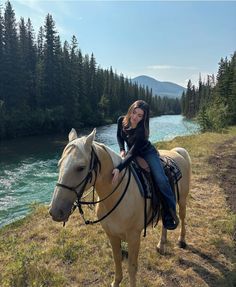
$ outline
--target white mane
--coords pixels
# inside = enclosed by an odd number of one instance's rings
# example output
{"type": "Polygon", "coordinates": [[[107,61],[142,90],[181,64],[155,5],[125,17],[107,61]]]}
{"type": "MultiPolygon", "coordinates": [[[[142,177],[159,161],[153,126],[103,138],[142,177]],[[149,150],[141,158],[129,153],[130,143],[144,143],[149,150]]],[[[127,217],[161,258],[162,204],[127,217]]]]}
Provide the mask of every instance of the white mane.
{"type": "Polygon", "coordinates": [[[86,156],[84,157],[88,157],[86,150],[85,152],[85,147],[86,137],[81,137],[83,138],[77,138],[72,141],[68,143],[64,149],[63,153],[60,160],[59,161],[58,165],[59,167],[61,163],[64,159],[70,152],[73,147],[75,147],[82,151],[82,153],[86,156]]]}
{"type": "Polygon", "coordinates": [[[114,168],[115,167],[119,165],[121,163],[122,159],[119,154],[118,154],[114,151],[105,145],[101,143],[99,143],[95,141],[94,142],[95,146],[97,145],[103,148],[107,151],[111,158],[113,163],[114,168]]]}
{"type": "MultiPolygon", "coordinates": [[[[58,165],[60,166],[60,165],[63,160],[68,154],[71,150],[71,148],[75,147],[79,149],[85,157],[89,156],[85,148],[86,137],[80,137],[82,138],[77,138],[72,141],[68,143],[64,150],[61,158],[59,161],[58,165]]],[[[101,143],[94,141],[93,142],[96,148],[96,145],[101,147],[107,151],[107,152],[110,156],[112,160],[113,164],[114,167],[118,166],[121,163],[122,159],[119,154],[118,154],[114,151],[102,143],[101,143]]]]}

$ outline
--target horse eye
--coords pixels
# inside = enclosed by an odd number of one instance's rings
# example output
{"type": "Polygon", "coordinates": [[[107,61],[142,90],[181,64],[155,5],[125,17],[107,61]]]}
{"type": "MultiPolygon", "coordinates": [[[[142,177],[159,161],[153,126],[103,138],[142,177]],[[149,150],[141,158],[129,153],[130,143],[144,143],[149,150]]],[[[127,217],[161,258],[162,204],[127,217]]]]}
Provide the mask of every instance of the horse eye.
{"type": "Polygon", "coordinates": [[[77,171],[79,172],[84,170],[85,167],[77,167],[77,171]]]}

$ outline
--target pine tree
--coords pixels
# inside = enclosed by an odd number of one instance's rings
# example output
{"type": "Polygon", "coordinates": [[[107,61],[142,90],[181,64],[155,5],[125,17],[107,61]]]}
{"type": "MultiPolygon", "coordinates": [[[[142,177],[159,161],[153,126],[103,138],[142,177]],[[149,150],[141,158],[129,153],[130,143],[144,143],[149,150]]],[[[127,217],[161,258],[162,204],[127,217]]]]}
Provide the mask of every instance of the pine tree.
{"type": "Polygon", "coordinates": [[[0,9],[0,80],[1,78],[0,83],[0,139],[4,137],[5,135],[5,127],[6,129],[5,120],[6,122],[5,115],[5,105],[4,91],[3,78],[4,56],[4,38],[3,40],[4,27],[2,13],[1,6],[0,9]]]}
{"type": "Polygon", "coordinates": [[[19,75],[21,84],[22,82],[25,85],[21,85],[20,95],[21,97],[21,105],[24,109],[24,112],[28,104],[29,100],[28,88],[29,84],[28,82],[29,80],[28,59],[29,54],[28,53],[28,45],[26,27],[25,23],[24,18],[20,18],[19,31],[20,31],[19,38],[19,44],[20,64],[20,71],[19,75]]]}
{"type": "Polygon", "coordinates": [[[2,68],[3,74],[2,78],[3,88],[3,101],[5,102],[6,108],[9,112],[15,110],[20,103],[20,94],[18,93],[20,89],[20,83],[18,79],[19,71],[19,50],[17,32],[16,22],[15,17],[15,13],[9,1],[6,4],[4,16],[4,31],[3,35],[4,43],[4,56],[2,68]]]}
{"type": "MultiPolygon", "coordinates": [[[[1,6],[0,8],[0,79],[4,79],[3,78],[3,74],[4,60],[4,40],[3,36],[4,32],[4,25],[3,20],[1,6]]],[[[3,84],[2,80],[0,80],[0,109],[2,109],[4,102],[3,94],[4,92],[3,88],[3,84]]]]}
{"type": "Polygon", "coordinates": [[[55,53],[56,41],[56,37],[55,24],[53,19],[51,15],[49,14],[46,16],[44,29],[45,31],[44,56],[44,73],[43,71],[44,76],[43,83],[44,81],[43,90],[43,104],[44,108],[51,108],[54,106],[56,97],[56,71],[55,67],[56,61],[55,53]]]}
{"type": "Polygon", "coordinates": [[[62,81],[63,75],[62,65],[63,57],[61,43],[59,35],[58,34],[55,38],[55,63],[54,67],[55,71],[55,93],[54,98],[55,102],[54,106],[62,106],[63,104],[63,100],[62,95],[63,85],[62,81]]]}
{"type": "Polygon", "coordinates": [[[37,39],[37,55],[39,59],[43,59],[43,55],[44,39],[44,31],[42,26],[40,26],[37,39]]]}
{"type": "Polygon", "coordinates": [[[74,126],[79,126],[81,118],[81,110],[82,108],[80,104],[81,99],[80,90],[80,71],[81,67],[79,67],[78,54],[78,44],[77,39],[74,35],[72,38],[71,44],[70,61],[70,80],[71,84],[70,89],[70,94],[67,94],[67,102],[70,106],[68,110],[69,111],[70,110],[71,112],[71,116],[70,114],[71,120],[71,124],[74,126]]]}
{"type": "Polygon", "coordinates": [[[36,52],[37,54],[36,63],[35,82],[36,80],[35,94],[35,98],[36,106],[39,112],[45,105],[44,102],[43,94],[44,82],[44,74],[43,76],[44,70],[44,49],[43,51],[44,43],[44,33],[42,25],[39,29],[39,32],[37,38],[37,45],[36,52]]]}
{"type": "Polygon", "coordinates": [[[71,83],[70,64],[70,47],[68,42],[66,41],[65,41],[63,46],[62,53],[62,90],[61,95],[63,107],[62,116],[63,114],[63,125],[64,129],[69,130],[70,127],[72,126],[69,121],[70,121],[70,118],[68,110],[69,106],[68,101],[68,95],[72,94],[71,93],[71,83]]]}
{"type": "Polygon", "coordinates": [[[89,103],[87,99],[86,90],[86,83],[84,71],[84,59],[82,53],[80,49],[78,49],[78,54],[77,58],[78,62],[78,67],[77,73],[78,71],[78,76],[77,80],[79,97],[80,111],[80,119],[79,126],[83,126],[86,125],[86,121],[85,120],[88,116],[88,111],[90,111],[90,108],[89,103]]]}
{"type": "Polygon", "coordinates": [[[108,70],[104,70],[103,75],[103,84],[101,92],[101,97],[98,105],[103,119],[105,120],[108,117],[112,115],[114,104],[116,99],[112,92],[110,88],[110,82],[109,78],[111,77],[113,80],[113,72],[111,72],[110,76],[108,70]]]}
{"type": "Polygon", "coordinates": [[[186,107],[186,111],[185,115],[188,119],[189,118],[191,117],[191,113],[192,99],[192,85],[191,80],[189,80],[187,86],[186,96],[185,98],[186,102],[185,107],[186,107]]]}
{"type": "Polygon", "coordinates": [[[236,52],[234,52],[234,53],[231,60],[229,64],[228,73],[228,113],[229,123],[232,124],[236,124],[236,52]]]}
{"type": "Polygon", "coordinates": [[[28,18],[26,25],[27,45],[27,63],[28,79],[27,83],[28,83],[27,91],[28,97],[28,104],[31,110],[35,110],[37,106],[36,105],[36,73],[37,53],[37,48],[35,43],[35,39],[34,30],[30,19],[28,18]]]}
{"type": "Polygon", "coordinates": [[[225,57],[225,61],[222,57],[219,63],[219,67],[217,75],[218,86],[219,92],[221,96],[221,97],[225,99],[225,103],[227,100],[228,89],[227,81],[228,83],[227,79],[228,63],[227,57],[226,59],[225,57]]]}
{"type": "Polygon", "coordinates": [[[92,54],[90,58],[89,68],[90,80],[89,97],[91,101],[91,107],[93,111],[94,123],[98,122],[99,120],[98,108],[98,104],[100,99],[100,97],[98,93],[97,84],[98,86],[97,77],[97,65],[96,60],[93,53],[92,54]]]}

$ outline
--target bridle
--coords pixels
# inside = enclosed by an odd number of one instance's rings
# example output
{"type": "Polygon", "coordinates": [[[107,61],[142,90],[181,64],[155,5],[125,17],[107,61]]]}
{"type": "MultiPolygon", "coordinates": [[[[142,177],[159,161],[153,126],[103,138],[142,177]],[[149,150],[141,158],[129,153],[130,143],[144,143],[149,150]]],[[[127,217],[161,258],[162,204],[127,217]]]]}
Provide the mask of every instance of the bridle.
{"type": "MultiPolygon", "coordinates": [[[[77,198],[77,199],[73,205],[71,212],[71,215],[78,206],[78,208],[80,213],[86,225],[87,224],[92,224],[100,222],[108,216],[115,210],[122,200],[128,188],[130,182],[131,174],[130,168],[126,168],[126,169],[121,179],[118,184],[113,191],[104,198],[95,202],[94,197],[95,186],[97,178],[98,173],[101,169],[101,163],[93,147],[92,146],[91,156],[88,173],[79,184],[74,187],[71,187],[59,182],[56,183],[56,186],[64,188],[69,190],[75,193],[77,198]],[[106,200],[108,198],[117,190],[124,178],[127,172],[127,170],[129,171],[128,180],[125,188],[121,196],[112,209],[99,219],[94,221],[86,220],[84,217],[84,213],[81,205],[94,205],[106,200]],[[88,182],[91,183],[93,178],[93,171],[95,174],[95,179],[93,185],[92,184],[93,190],[93,201],[81,201],[81,198],[85,190],[85,188],[88,182]],[[82,188],[78,191],[79,186],[80,187],[82,188]]],[[[104,147],[104,150],[108,153],[106,149],[104,147]]],[[[65,226],[65,221],[64,224],[65,226]]]]}
{"type": "Polygon", "coordinates": [[[71,187],[61,183],[57,182],[56,185],[56,186],[64,188],[74,192],[76,195],[78,203],[79,202],[84,192],[86,186],[88,182],[91,183],[92,181],[93,176],[93,172],[95,172],[95,180],[93,186],[94,190],[97,177],[97,173],[100,171],[101,167],[101,163],[96,153],[95,152],[93,146],[92,148],[91,157],[89,166],[89,170],[88,173],[80,183],[74,187],[71,187]],[[82,186],[79,192],[76,190],[81,186],[82,186]]]}

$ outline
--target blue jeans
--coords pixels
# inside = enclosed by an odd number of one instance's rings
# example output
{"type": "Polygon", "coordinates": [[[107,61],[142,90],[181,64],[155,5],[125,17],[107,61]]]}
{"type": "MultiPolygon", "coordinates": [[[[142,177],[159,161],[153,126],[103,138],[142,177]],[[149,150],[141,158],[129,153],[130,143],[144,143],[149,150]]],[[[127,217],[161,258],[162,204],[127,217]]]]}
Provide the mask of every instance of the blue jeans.
{"type": "Polygon", "coordinates": [[[164,208],[171,209],[175,211],[176,211],[176,202],[174,194],[172,191],[169,181],[165,173],[161,163],[160,160],[159,154],[158,154],[156,149],[152,146],[151,147],[140,155],[140,156],[144,158],[148,164],[150,168],[153,178],[161,193],[161,195],[164,201],[163,204],[164,204],[164,208]]]}

